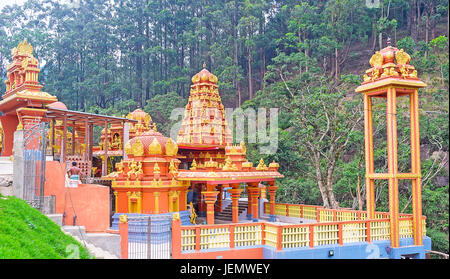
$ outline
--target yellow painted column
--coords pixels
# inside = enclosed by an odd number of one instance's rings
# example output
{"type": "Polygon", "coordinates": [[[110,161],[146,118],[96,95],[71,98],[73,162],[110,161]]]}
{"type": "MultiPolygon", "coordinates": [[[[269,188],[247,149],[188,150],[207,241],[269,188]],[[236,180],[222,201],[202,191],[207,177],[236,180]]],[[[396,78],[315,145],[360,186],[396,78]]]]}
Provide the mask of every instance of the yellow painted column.
{"type": "Polygon", "coordinates": [[[398,196],[398,180],[397,175],[398,169],[397,146],[397,126],[396,93],[393,88],[388,88],[387,95],[387,144],[388,152],[389,196],[390,229],[391,242],[391,246],[395,248],[399,247],[399,229],[398,196]]]}
{"type": "Polygon", "coordinates": [[[173,199],[174,193],[173,191],[169,191],[169,212],[173,212],[173,199]]]}
{"type": "Polygon", "coordinates": [[[114,191],[115,201],[115,212],[118,212],[118,192],[116,191],[114,191]]]}
{"type": "Polygon", "coordinates": [[[137,200],[137,213],[141,214],[142,212],[142,192],[136,192],[137,200]]]}
{"type": "Polygon", "coordinates": [[[373,149],[373,122],[372,103],[372,99],[373,98],[364,93],[364,109],[365,142],[365,161],[366,183],[366,204],[367,214],[369,219],[373,219],[375,216],[375,205],[374,180],[369,178],[369,175],[374,172],[373,149]]]}
{"type": "Polygon", "coordinates": [[[419,113],[418,90],[414,90],[414,91],[410,96],[410,111],[411,145],[411,171],[413,175],[417,175],[418,178],[412,179],[412,195],[413,217],[413,237],[415,245],[423,245],[422,211],[421,186],[421,176],[420,153],[419,113]]]}
{"type": "Polygon", "coordinates": [[[159,214],[159,202],[160,192],[153,192],[153,194],[155,201],[154,199],[155,210],[155,214],[159,214]]]}
{"type": "Polygon", "coordinates": [[[131,203],[131,192],[129,191],[126,193],[128,198],[127,197],[128,203],[128,208],[127,212],[130,213],[131,213],[132,206],[131,203]]]}
{"type": "Polygon", "coordinates": [[[180,192],[182,191],[176,191],[176,198],[175,207],[175,211],[178,212],[180,211],[180,192]]]}

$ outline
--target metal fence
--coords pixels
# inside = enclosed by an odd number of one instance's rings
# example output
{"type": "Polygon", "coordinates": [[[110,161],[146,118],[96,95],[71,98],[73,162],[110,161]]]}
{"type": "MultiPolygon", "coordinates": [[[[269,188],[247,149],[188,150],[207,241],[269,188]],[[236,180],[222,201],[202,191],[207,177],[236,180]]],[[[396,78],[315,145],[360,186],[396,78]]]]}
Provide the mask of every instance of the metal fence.
{"type": "Polygon", "coordinates": [[[24,171],[23,169],[24,177],[24,192],[23,196],[25,201],[27,201],[33,208],[42,209],[44,195],[45,173],[46,148],[47,132],[47,123],[43,122],[34,125],[24,130],[24,171]]]}
{"type": "Polygon", "coordinates": [[[171,215],[166,216],[128,216],[128,259],[170,259],[172,250],[172,228],[171,215]]]}

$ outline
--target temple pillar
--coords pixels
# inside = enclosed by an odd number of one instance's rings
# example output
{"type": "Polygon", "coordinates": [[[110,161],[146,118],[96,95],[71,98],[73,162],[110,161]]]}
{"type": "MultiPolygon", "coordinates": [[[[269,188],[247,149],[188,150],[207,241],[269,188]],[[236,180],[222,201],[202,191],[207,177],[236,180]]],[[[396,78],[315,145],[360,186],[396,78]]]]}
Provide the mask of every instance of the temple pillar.
{"type": "Polygon", "coordinates": [[[115,206],[115,212],[118,212],[118,192],[116,191],[114,191],[115,203],[114,202],[115,206]]]}
{"type": "Polygon", "coordinates": [[[271,185],[266,187],[266,188],[268,191],[270,198],[270,208],[269,221],[274,222],[275,220],[275,202],[276,192],[278,188],[278,186],[275,186],[274,183],[271,183],[271,185]]]}
{"type": "Polygon", "coordinates": [[[137,201],[136,203],[137,207],[137,213],[141,214],[142,212],[142,192],[136,192],[135,195],[136,193],[137,201]]]}
{"type": "Polygon", "coordinates": [[[1,117],[0,115],[0,119],[3,129],[3,146],[1,152],[1,156],[9,156],[13,155],[13,151],[14,133],[19,123],[19,118],[15,115],[2,115],[1,117]]]}
{"type": "MultiPolygon", "coordinates": [[[[19,120],[19,124],[22,124],[23,129],[35,129],[38,127],[34,127],[37,125],[41,123],[43,118],[45,115],[46,111],[45,109],[25,108],[19,108],[18,110],[17,108],[17,113],[19,120]]],[[[34,149],[38,148],[39,140],[38,136],[35,141],[32,141],[28,143],[27,149],[34,149]]],[[[28,136],[24,134],[25,137],[28,136]]]]}
{"type": "Polygon", "coordinates": [[[223,202],[223,190],[224,186],[227,186],[225,185],[217,185],[219,193],[217,201],[217,205],[215,209],[216,212],[222,212],[223,202]]]}
{"type": "Polygon", "coordinates": [[[208,225],[213,224],[214,224],[214,205],[217,199],[217,195],[220,193],[217,191],[207,191],[202,193],[204,197],[206,205],[206,211],[207,223],[208,225]]]}
{"type": "Polygon", "coordinates": [[[179,210],[179,191],[170,191],[169,194],[169,211],[172,212],[178,212],[179,210]]]}
{"type": "Polygon", "coordinates": [[[131,196],[131,192],[129,191],[126,192],[127,196],[127,203],[128,207],[127,212],[130,213],[131,213],[132,205],[131,196]]]}
{"type": "Polygon", "coordinates": [[[257,222],[259,217],[258,214],[258,204],[259,192],[259,188],[256,186],[252,185],[252,186],[247,188],[250,195],[251,195],[251,199],[248,199],[251,201],[252,215],[252,220],[255,222],[257,222]]]}
{"type": "Polygon", "coordinates": [[[206,189],[204,189],[204,184],[201,184],[197,186],[198,192],[198,216],[199,216],[203,217],[207,215],[205,214],[206,210],[205,200],[202,194],[206,189]]]}
{"type": "Polygon", "coordinates": [[[108,123],[106,119],[104,123],[105,127],[105,131],[104,144],[104,159],[102,163],[102,176],[106,176],[108,173],[107,163],[108,161],[108,140],[109,142],[108,135],[108,123]]]}
{"type": "Polygon", "coordinates": [[[249,190],[249,186],[248,183],[246,187],[247,197],[247,218],[250,220],[252,220],[252,196],[251,198],[252,193],[249,190]]]}
{"type": "Polygon", "coordinates": [[[159,214],[159,202],[160,192],[153,192],[154,202],[154,212],[155,214],[159,214]]]}
{"type": "Polygon", "coordinates": [[[238,223],[239,221],[239,201],[240,195],[243,190],[242,189],[234,188],[233,189],[229,189],[228,191],[231,195],[232,203],[232,222],[234,223],[238,223]]]}
{"type": "Polygon", "coordinates": [[[397,171],[398,173],[397,142],[397,127],[396,92],[392,88],[387,90],[387,143],[388,171],[389,177],[388,181],[389,189],[389,207],[391,246],[395,248],[399,247],[399,215],[398,184],[397,171]]]}

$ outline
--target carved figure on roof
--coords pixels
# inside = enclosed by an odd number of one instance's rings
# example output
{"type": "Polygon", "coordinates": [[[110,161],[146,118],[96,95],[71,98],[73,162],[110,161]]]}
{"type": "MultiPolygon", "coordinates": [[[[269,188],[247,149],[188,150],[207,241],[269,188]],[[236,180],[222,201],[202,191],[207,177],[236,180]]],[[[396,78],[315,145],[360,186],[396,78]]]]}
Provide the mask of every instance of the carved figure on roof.
{"type": "Polygon", "coordinates": [[[378,51],[373,55],[369,61],[370,65],[373,67],[381,67],[383,63],[383,55],[378,51]]]}
{"type": "Polygon", "coordinates": [[[398,51],[397,51],[395,55],[395,57],[398,65],[399,64],[404,65],[408,64],[411,59],[410,55],[407,53],[402,49],[398,51]]]}

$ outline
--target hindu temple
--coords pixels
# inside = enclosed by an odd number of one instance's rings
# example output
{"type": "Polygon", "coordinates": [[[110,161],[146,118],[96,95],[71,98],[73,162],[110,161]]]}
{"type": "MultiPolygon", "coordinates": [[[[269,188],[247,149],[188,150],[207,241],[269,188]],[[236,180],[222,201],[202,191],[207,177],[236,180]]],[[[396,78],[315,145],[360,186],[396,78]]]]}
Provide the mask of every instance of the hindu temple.
{"type": "Polygon", "coordinates": [[[25,200],[43,212],[61,215],[63,226],[84,226],[87,232],[120,235],[120,258],[151,257],[154,248],[169,258],[187,259],[202,258],[308,258],[313,259],[336,258],[425,258],[426,251],[431,250],[431,239],[426,236],[426,217],[422,215],[419,122],[419,89],[427,85],[418,78],[416,69],[409,64],[411,57],[404,51],[389,45],[373,55],[369,62],[371,66],[366,72],[356,92],[361,93],[364,103],[366,210],[331,209],[318,205],[276,203],[277,179],[283,178],[277,162],[251,162],[246,158],[247,148],[244,142],[234,143],[219,92],[218,78],[203,66],[202,70],[193,76],[188,100],[178,134],[172,138],[159,132],[150,115],[140,108],[120,117],[96,114],[71,110],[54,96],[42,91],[38,78],[40,70],[31,45],[24,39],[11,53],[12,62],[7,67],[6,89],[0,102],[0,126],[1,170],[13,169],[12,195],[25,200]],[[410,98],[411,168],[407,173],[398,171],[397,128],[397,103],[399,98],[410,98]],[[374,166],[373,129],[373,98],[386,99],[387,169],[385,173],[376,172],[374,166]],[[399,214],[398,184],[400,179],[411,181],[412,197],[412,214],[399,214]],[[389,212],[377,212],[375,198],[375,180],[388,180],[389,212]],[[75,183],[66,174],[72,164],[79,166],[81,179],[75,183]],[[151,224],[153,217],[164,217],[163,229],[155,232],[151,224]],[[231,220],[220,224],[217,217],[231,207],[231,220]],[[163,236],[156,245],[151,242],[154,236],[163,236]],[[264,193],[268,193],[268,201],[262,202],[264,193]],[[241,203],[245,203],[245,212],[240,212],[241,203]],[[194,222],[196,214],[201,218],[201,222],[194,222]],[[97,125],[98,136],[93,132],[97,125]]]}
{"type": "Polygon", "coordinates": [[[274,179],[283,177],[278,171],[279,164],[272,162],[267,166],[262,159],[256,167],[245,158],[246,152],[245,144],[233,145],[231,134],[225,119],[225,111],[218,90],[217,77],[204,68],[192,78],[190,94],[176,142],[158,132],[149,115],[139,109],[126,116],[139,121],[134,126],[135,132],[125,144],[127,158],[116,164],[116,171],[104,177],[104,179],[111,179],[114,191],[116,208],[115,221],[122,213],[159,214],[182,212],[181,216],[184,224],[188,223],[187,200],[187,191],[194,191],[199,195],[197,214],[206,218],[208,224],[214,224],[214,214],[223,210],[222,204],[224,191],[230,192],[233,205],[233,222],[238,222],[237,204],[243,189],[240,188],[241,183],[245,183],[248,197],[248,219],[258,221],[258,202],[261,195],[261,190],[267,186],[274,202],[276,188],[274,179]]]}

